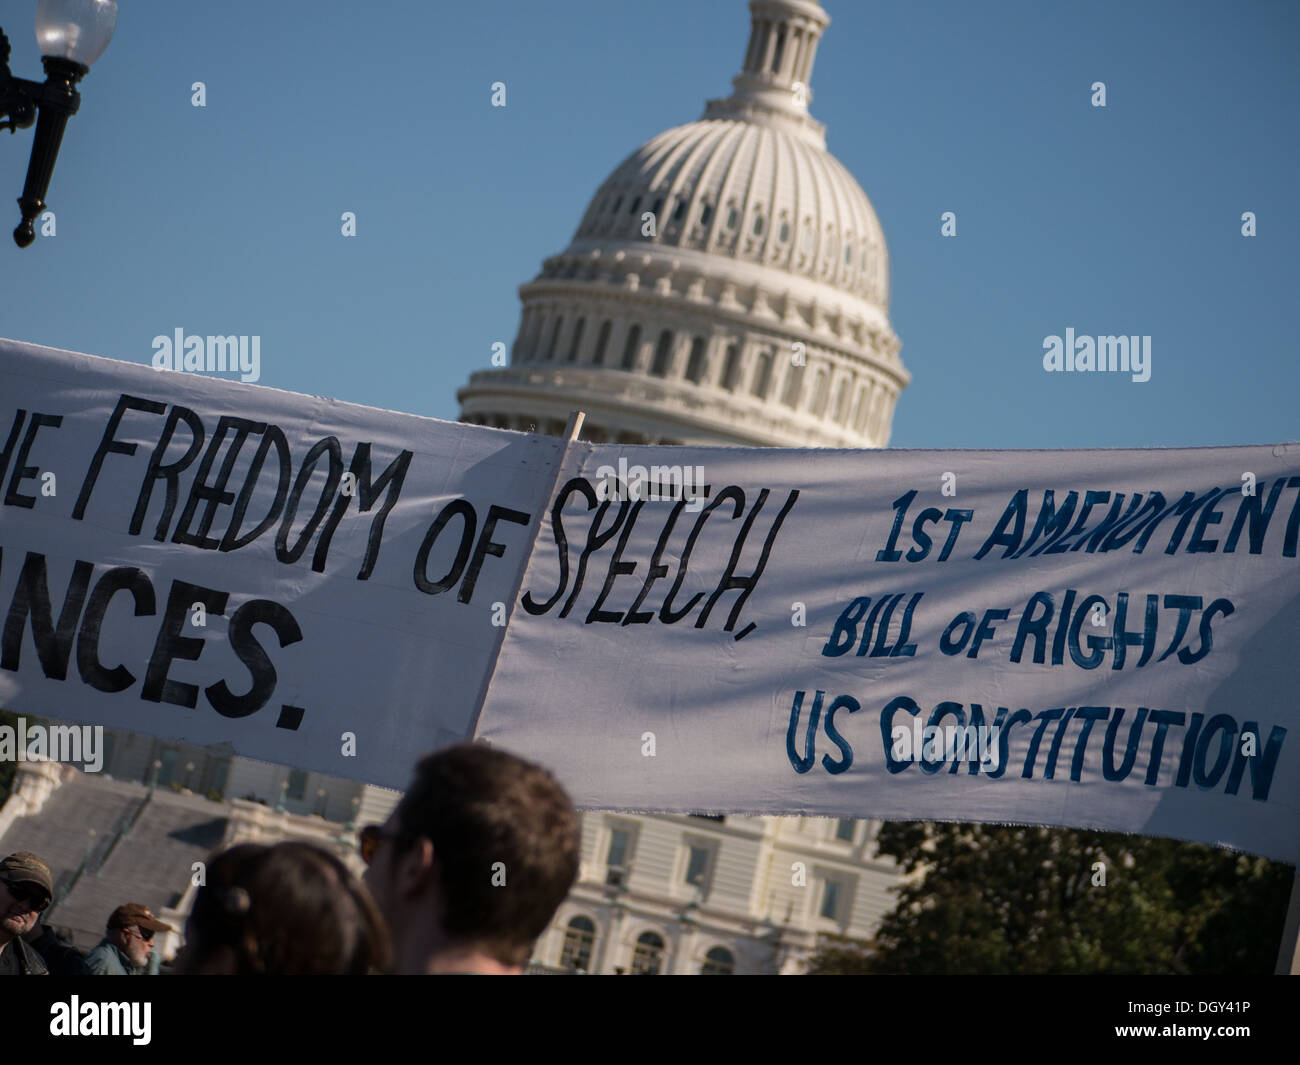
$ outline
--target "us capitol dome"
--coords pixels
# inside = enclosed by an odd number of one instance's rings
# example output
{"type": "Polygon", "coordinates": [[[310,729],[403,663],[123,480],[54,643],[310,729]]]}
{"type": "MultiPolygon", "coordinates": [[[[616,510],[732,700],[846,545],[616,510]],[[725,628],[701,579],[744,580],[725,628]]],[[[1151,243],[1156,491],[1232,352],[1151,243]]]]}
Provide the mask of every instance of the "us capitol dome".
{"type": "Polygon", "coordinates": [[[810,82],[818,41],[831,20],[815,0],[751,0],[752,25],[743,65],[729,97],[708,101],[702,119],[659,133],[627,157],[597,188],[567,249],[545,260],[539,275],[519,288],[523,308],[508,367],[476,372],[458,393],[462,422],[559,435],[571,410],[587,412],[583,438],[595,442],[866,448],[886,445],[898,395],[911,379],[899,357],[900,341],[890,326],[888,253],[880,223],[861,185],[826,148],[825,126],[809,115],[810,82]]]}

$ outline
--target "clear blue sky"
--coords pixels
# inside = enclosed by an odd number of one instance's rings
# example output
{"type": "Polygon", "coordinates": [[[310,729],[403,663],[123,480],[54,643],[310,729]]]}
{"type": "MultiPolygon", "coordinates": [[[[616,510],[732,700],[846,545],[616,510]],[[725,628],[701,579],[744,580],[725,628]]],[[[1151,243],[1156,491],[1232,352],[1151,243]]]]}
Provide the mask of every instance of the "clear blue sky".
{"type": "MultiPolygon", "coordinates": [[[[618,162],[657,131],[699,118],[706,99],[729,93],[748,35],[744,0],[381,3],[122,0],[116,37],[82,85],[82,112],[70,121],[50,193],[59,233],[21,252],[10,241],[33,131],[0,137],[0,335],[146,364],[158,333],[260,334],[263,384],[454,420],[456,388],[517,330],[517,287],[569,241],[590,196],[618,162]],[[507,83],[508,107],[489,107],[491,82],[507,83]],[[357,212],[358,237],[341,237],[339,215],[357,212]],[[191,107],[192,82],[206,82],[207,108],[191,107]]],[[[902,395],[891,444],[898,447],[1125,447],[1266,443],[1299,438],[1296,285],[1300,6],[1292,2],[878,2],[825,0],[832,22],[817,56],[812,114],[829,125],[829,147],[860,180],[879,213],[892,255],[892,318],[913,383],[902,395]],[[1044,336],[1076,332],[1152,336],[1152,380],[1135,384],[1122,374],[1045,374],[1041,364],[1044,336]],[[940,213],[957,211],[958,237],[940,237],[940,213]],[[1090,84],[1106,82],[1108,107],[1090,107],[1090,84]],[[1240,236],[1242,211],[1257,213],[1258,237],[1240,236]]],[[[39,76],[31,0],[13,0],[0,9],[18,76],[39,76]]]]}

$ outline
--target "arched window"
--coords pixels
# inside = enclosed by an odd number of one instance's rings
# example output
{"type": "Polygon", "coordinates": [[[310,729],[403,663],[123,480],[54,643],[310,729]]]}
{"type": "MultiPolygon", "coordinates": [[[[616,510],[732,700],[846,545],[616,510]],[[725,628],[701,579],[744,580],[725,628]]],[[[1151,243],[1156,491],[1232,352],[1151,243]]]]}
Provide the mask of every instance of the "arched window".
{"type": "Polygon", "coordinates": [[[672,222],[679,223],[684,219],[688,205],[688,199],[684,196],[678,199],[678,200],[672,216],[672,222]]]}
{"type": "Polygon", "coordinates": [[[556,317],[545,358],[549,360],[554,358],[556,348],[563,320],[562,314],[556,317]]]}
{"type": "Polygon", "coordinates": [[[660,335],[651,369],[651,373],[656,376],[665,377],[668,372],[672,342],[672,332],[668,330],[662,330],[660,335]]]}
{"type": "Polygon", "coordinates": [[[787,374],[782,402],[792,408],[797,408],[802,392],[802,380],[804,371],[806,367],[804,364],[793,364],[787,374]]]}
{"type": "Polygon", "coordinates": [[[774,354],[771,349],[760,353],[751,391],[753,395],[761,399],[766,397],[770,383],[774,354]]]}
{"type": "Polygon", "coordinates": [[[779,243],[784,244],[789,241],[790,233],[790,227],[788,221],[783,219],[778,230],[778,239],[779,243]]]}
{"type": "Polygon", "coordinates": [[[706,368],[705,349],[706,345],[705,338],[697,337],[693,340],[685,377],[694,384],[698,384],[704,379],[706,368]]]}
{"type": "Polygon", "coordinates": [[[705,203],[701,209],[700,222],[702,226],[708,226],[712,219],[713,207],[711,203],[705,203]]]}
{"type": "Polygon", "coordinates": [[[628,334],[625,344],[622,361],[622,370],[634,370],[640,341],[640,334],[641,330],[639,325],[633,325],[628,334]]]}
{"type": "Polygon", "coordinates": [[[813,393],[810,408],[812,413],[820,418],[824,413],[827,397],[827,376],[825,370],[819,369],[815,375],[813,393]]]}
{"type": "Polygon", "coordinates": [[[611,330],[611,320],[606,320],[602,325],[598,335],[596,347],[593,356],[592,361],[594,365],[602,365],[611,330]]]}
{"type": "Polygon", "coordinates": [[[701,970],[701,975],[733,975],[735,966],[734,957],[730,951],[721,946],[710,949],[707,953],[705,962],[701,970]]]}
{"type": "Polygon", "coordinates": [[[728,346],[722,379],[722,388],[733,392],[739,381],[741,367],[740,362],[740,346],[734,343],[728,346]]]}
{"type": "Polygon", "coordinates": [[[594,947],[595,935],[595,925],[589,918],[580,915],[573,918],[569,923],[566,929],[560,964],[562,968],[572,971],[589,972],[594,947]]]}
{"type": "Polygon", "coordinates": [[[618,195],[615,199],[610,213],[617,213],[621,207],[623,200],[622,195],[618,195]]]}
{"type": "Polygon", "coordinates": [[[739,213],[735,206],[730,206],[726,217],[725,228],[729,231],[734,231],[737,227],[739,223],[739,213]]]}
{"type": "Polygon", "coordinates": [[[636,941],[631,967],[632,974],[649,975],[660,974],[663,962],[664,940],[656,933],[647,931],[641,934],[636,941]]]}
{"type": "Polygon", "coordinates": [[[579,318],[574,330],[573,336],[568,355],[567,361],[571,362],[575,362],[577,358],[585,325],[585,318],[579,318]]]}
{"type": "Polygon", "coordinates": [[[754,221],[752,227],[752,233],[754,237],[760,237],[764,229],[764,216],[760,213],[755,215],[754,221]]]}
{"type": "Polygon", "coordinates": [[[629,215],[634,215],[637,213],[637,209],[640,203],[640,197],[636,195],[631,202],[629,209],[629,215]]]}

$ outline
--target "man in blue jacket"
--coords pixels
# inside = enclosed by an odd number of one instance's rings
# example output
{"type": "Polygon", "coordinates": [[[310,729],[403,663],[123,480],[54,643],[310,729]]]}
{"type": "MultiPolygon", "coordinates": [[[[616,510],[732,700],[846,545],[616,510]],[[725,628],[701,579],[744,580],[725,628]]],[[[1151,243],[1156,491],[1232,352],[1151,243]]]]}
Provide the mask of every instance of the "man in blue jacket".
{"type": "Polygon", "coordinates": [[[142,904],[129,903],[118,907],[108,919],[105,937],[86,957],[86,963],[93,975],[133,975],[154,974],[158,972],[159,960],[155,954],[152,940],[156,931],[173,931],[170,926],[160,921],[142,904]]]}

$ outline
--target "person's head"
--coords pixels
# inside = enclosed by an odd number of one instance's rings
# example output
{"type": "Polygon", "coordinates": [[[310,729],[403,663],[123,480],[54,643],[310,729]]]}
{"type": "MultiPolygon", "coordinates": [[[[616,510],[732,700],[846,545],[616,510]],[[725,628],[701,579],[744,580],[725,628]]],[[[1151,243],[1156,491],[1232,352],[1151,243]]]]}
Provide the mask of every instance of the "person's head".
{"type": "Polygon", "coordinates": [[[576,812],[566,792],[549,772],[506,752],[478,744],[462,744],[427,756],[417,764],[413,783],[384,826],[363,829],[362,846],[368,865],[365,879],[391,926],[403,969],[427,970],[440,956],[481,956],[515,972],[527,962],[533,945],[574,883],[579,867],[580,830],[576,812]]]}
{"type": "Polygon", "coordinates": [[[0,944],[26,934],[38,923],[40,913],[50,904],[53,893],[52,875],[48,867],[35,853],[17,852],[0,860],[0,944]]]}
{"type": "Polygon", "coordinates": [[[314,845],[293,841],[270,846],[249,843],[235,845],[211,860],[186,926],[186,943],[175,963],[180,973],[268,974],[275,975],[357,974],[386,970],[390,963],[389,939],[380,913],[364,887],[339,859],[314,845]]]}
{"type": "Polygon", "coordinates": [[[157,931],[174,931],[170,926],[156,918],[144,905],[137,903],[126,903],[115,909],[108,919],[105,938],[116,947],[137,967],[143,967],[148,964],[154,948],[153,939],[157,931]]]}

